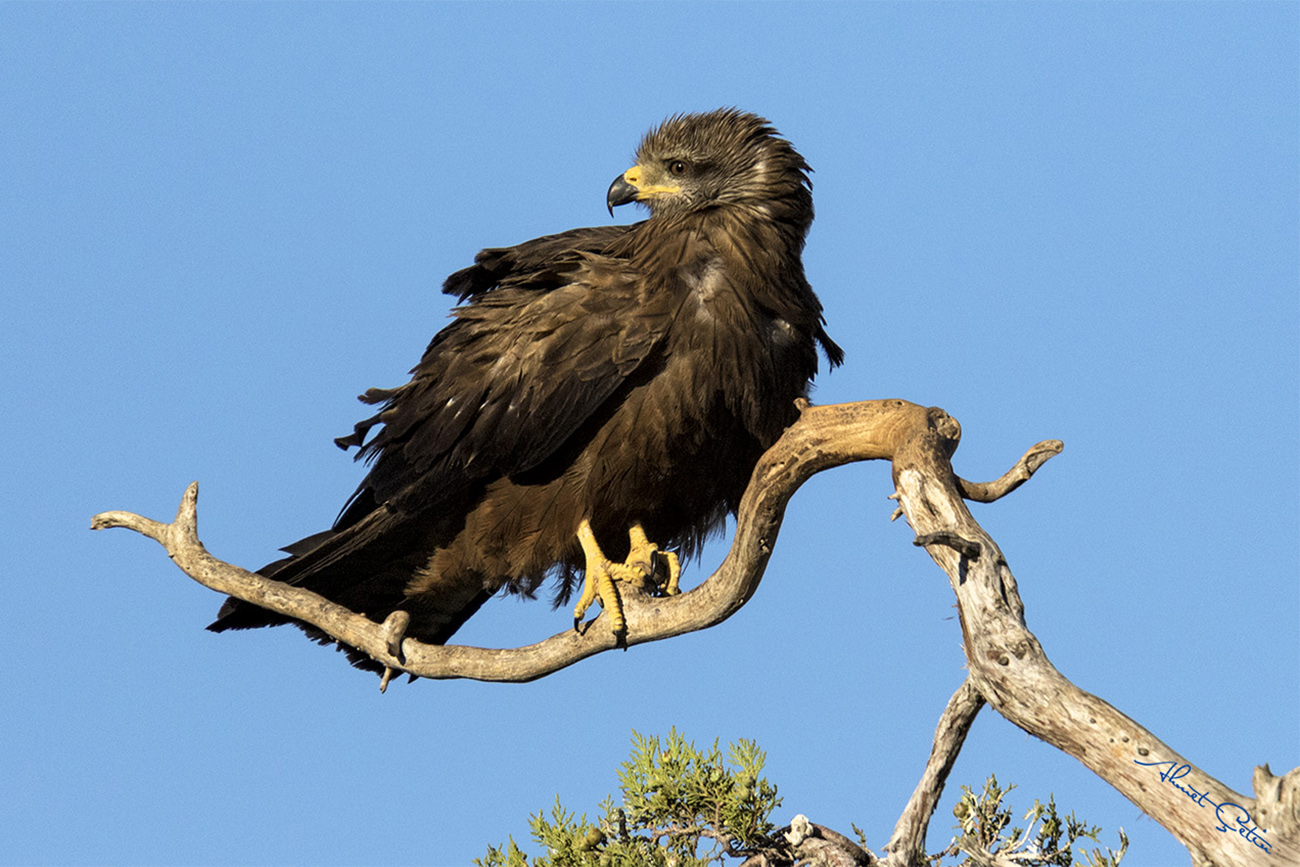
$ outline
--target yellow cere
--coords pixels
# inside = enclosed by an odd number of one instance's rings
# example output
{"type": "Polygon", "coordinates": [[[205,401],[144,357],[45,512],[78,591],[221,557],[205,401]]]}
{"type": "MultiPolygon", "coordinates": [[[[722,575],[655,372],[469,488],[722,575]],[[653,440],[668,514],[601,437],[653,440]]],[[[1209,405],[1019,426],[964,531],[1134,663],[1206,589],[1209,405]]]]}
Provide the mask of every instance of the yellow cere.
{"type": "Polygon", "coordinates": [[[680,186],[674,185],[650,185],[642,186],[641,182],[642,174],[642,167],[638,165],[627,170],[622,177],[629,184],[637,188],[637,200],[643,200],[661,195],[680,192],[680,186]]]}

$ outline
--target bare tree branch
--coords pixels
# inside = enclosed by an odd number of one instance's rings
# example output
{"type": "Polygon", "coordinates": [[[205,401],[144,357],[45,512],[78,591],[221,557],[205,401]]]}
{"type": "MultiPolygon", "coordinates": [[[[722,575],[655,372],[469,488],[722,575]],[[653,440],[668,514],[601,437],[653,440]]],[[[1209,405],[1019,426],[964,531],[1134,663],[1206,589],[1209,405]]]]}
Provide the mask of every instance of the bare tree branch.
{"type": "MultiPolygon", "coordinates": [[[[739,510],[737,532],[728,556],[711,577],[689,592],[663,599],[625,590],[626,646],[646,643],[714,626],[738,611],[753,595],[761,580],[790,497],[804,481],[820,470],[857,460],[889,458],[900,436],[926,420],[932,411],[899,399],[820,407],[803,406],[803,416],[758,463],[739,510]]],[[[527,682],[619,645],[612,631],[587,628],[580,633],[568,629],[534,645],[509,649],[427,645],[411,639],[397,641],[404,623],[379,624],[307,590],[272,580],[211,557],[197,537],[197,482],[187,489],[174,523],[165,525],[127,512],[106,512],[94,517],[91,528],[127,527],[157,540],[185,573],[207,587],[312,624],[344,643],[360,649],[391,670],[436,679],[464,677],[492,681],[527,682]]]]}
{"type": "Polygon", "coordinates": [[[950,699],[939,721],[930,756],[922,776],[898,821],[886,849],[889,854],[889,863],[907,867],[926,864],[925,839],[929,823],[943,792],[946,781],[975,718],[986,702],[968,677],[950,699]]]}
{"type": "Polygon", "coordinates": [[[917,434],[893,455],[893,475],[901,508],[933,560],[946,572],[957,599],[971,681],[994,710],[1018,726],[1078,759],[1168,830],[1189,849],[1195,865],[1300,864],[1300,828],[1297,824],[1297,771],[1279,780],[1262,767],[1256,771],[1255,786],[1259,799],[1246,798],[1205,773],[1143,727],[1101,699],[1078,688],[1051,665],[1036,637],[1027,628],[1016,582],[996,542],[974,521],[961,496],[968,486],[956,477],[948,461],[956,442],[943,442],[948,434],[938,425],[917,434]]]}
{"type": "MultiPolygon", "coordinates": [[[[899,508],[934,561],[947,573],[958,603],[970,677],[942,717],[929,764],[891,839],[888,865],[912,865],[948,770],[982,698],[1009,721],[1080,760],[1167,829],[1189,849],[1196,865],[1300,864],[1300,768],[1279,779],[1263,766],[1254,773],[1255,798],[1243,797],[1201,771],[1145,729],[1101,699],[1077,688],[1054,668],[1026,624],[1016,583],[998,546],[973,519],[962,498],[991,502],[1015,489],[1063,447],[1055,440],[1033,446],[1009,472],[992,483],[971,483],[956,477],[949,461],[960,439],[960,425],[943,411],[894,399],[819,407],[802,406],[802,416],[759,461],[743,499],[731,551],[714,575],[690,592],[666,598],[626,594],[627,646],[707,628],[734,614],[757,590],[791,496],[813,474],[848,462],[876,459],[891,460],[899,508]]],[[[383,683],[398,670],[429,678],[465,677],[497,681],[530,681],[617,645],[610,630],[565,631],[529,647],[510,649],[426,645],[402,636],[406,625],[396,616],[382,625],[307,591],[259,576],[211,557],[199,541],[196,528],[197,484],[187,489],[174,523],[165,525],[124,511],[96,515],[92,528],[127,527],[158,541],[182,570],[205,586],[309,623],[368,654],[388,668],[383,683]]]]}
{"type": "Polygon", "coordinates": [[[965,499],[986,503],[994,502],[1012,492],[1031,477],[1045,462],[1061,452],[1065,446],[1058,440],[1046,440],[1035,445],[1009,470],[999,479],[985,483],[975,483],[956,477],[958,488],[965,499]]]}
{"type": "Polygon", "coordinates": [[[795,867],[871,867],[880,863],[871,853],[837,832],[809,821],[806,816],[799,814],[794,817],[790,826],[781,832],[792,848],[796,858],[795,867]]]}

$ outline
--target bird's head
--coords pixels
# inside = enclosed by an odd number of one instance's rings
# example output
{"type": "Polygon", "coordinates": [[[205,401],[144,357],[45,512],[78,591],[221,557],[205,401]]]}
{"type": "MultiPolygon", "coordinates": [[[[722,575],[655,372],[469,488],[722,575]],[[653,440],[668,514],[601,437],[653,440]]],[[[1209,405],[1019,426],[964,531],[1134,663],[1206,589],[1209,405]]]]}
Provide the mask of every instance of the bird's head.
{"type": "Polygon", "coordinates": [[[729,205],[748,209],[775,219],[800,223],[805,231],[812,218],[810,167],[764,118],[734,109],[722,109],[705,113],[673,116],[645,135],[638,149],[636,164],[613,181],[606,200],[612,215],[613,207],[635,201],[648,206],[653,217],[681,215],[729,205]]]}

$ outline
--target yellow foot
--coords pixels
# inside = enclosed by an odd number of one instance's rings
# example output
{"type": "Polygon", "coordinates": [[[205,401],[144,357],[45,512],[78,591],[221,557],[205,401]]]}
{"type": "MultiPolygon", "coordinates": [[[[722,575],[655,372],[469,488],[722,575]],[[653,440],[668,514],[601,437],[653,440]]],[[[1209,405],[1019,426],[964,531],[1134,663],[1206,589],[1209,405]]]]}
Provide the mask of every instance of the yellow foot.
{"type": "Polygon", "coordinates": [[[636,565],[645,575],[650,576],[651,583],[659,595],[670,596],[679,594],[680,562],[676,553],[669,551],[663,551],[655,544],[649,541],[641,525],[636,522],[629,530],[631,546],[626,565],[636,565]]]}
{"type": "Polygon", "coordinates": [[[659,551],[658,546],[649,542],[640,523],[635,524],[628,530],[631,543],[628,559],[623,563],[614,563],[605,557],[596,540],[588,520],[584,519],[579,526],[577,534],[586,559],[584,587],[574,613],[574,629],[579,629],[582,617],[593,602],[598,600],[609,616],[611,628],[615,635],[621,638],[626,636],[626,621],[617,583],[629,584],[641,591],[656,591],[663,595],[679,594],[680,563],[675,553],[659,551]]]}

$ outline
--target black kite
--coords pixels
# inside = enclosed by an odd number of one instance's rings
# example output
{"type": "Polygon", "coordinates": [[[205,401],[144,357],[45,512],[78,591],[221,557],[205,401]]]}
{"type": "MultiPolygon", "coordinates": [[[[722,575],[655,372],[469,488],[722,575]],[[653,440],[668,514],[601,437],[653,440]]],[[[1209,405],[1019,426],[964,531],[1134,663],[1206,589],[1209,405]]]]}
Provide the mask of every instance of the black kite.
{"type": "MultiPolygon", "coordinates": [[[[314,591],[378,622],[398,608],[411,613],[407,637],[443,644],[489,597],[502,588],[530,595],[549,574],[560,578],[559,600],[566,599],[578,571],[587,579],[576,617],[598,596],[616,632],[623,629],[616,582],[659,574],[664,592],[676,591],[676,556],[658,556],[653,541],[691,555],[737,506],[758,458],[798,416],[795,399],[806,396],[817,367],[818,343],[835,366],[843,354],[824,332],[820,304],[805,278],[800,256],[813,214],[807,163],[764,119],[734,109],[672,117],[642,139],[635,166],[617,178],[607,192],[608,208],[634,201],[648,206],[651,217],[634,225],[584,228],[478,253],[474,265],[448,277],[443,291],[460,298],[451,323],[433,338],[407,385],[369,390],[361,400],[383,407],[339,442],[374,464],[331,530],[300,541],[262,573],[314,591]]],[[[209,629],[245,628],[290,622],[285,617],[231,598],[209,629]]]]}

